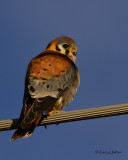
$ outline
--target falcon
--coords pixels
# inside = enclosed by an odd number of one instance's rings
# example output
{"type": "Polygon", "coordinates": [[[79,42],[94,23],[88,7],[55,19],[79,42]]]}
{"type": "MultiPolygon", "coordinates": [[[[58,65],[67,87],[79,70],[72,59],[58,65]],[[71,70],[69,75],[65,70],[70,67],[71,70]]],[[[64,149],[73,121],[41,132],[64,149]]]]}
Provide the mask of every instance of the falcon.
{"type": "Polygon", "coordinates": [[[75,64],[75,61],[77,53],[77,47],[75,43],[71,38],[63,36],[61,36],[51,41],[43,52],[31,60],[28,66],[28,67],[25,79],[25,88],[23,102],[23,107],[20,116],[18,124],[18,127],[13,136],[11,140],[12,141],[13,141],[19,138],[25,137],[29,137],[33,132],[36,127],[39,123],[43,115],[50,115],[54,113],[58,113],[62,111],[67,104],[72,100],[77,90],[79,83],[79,73],[77,68],[75,64]]]}

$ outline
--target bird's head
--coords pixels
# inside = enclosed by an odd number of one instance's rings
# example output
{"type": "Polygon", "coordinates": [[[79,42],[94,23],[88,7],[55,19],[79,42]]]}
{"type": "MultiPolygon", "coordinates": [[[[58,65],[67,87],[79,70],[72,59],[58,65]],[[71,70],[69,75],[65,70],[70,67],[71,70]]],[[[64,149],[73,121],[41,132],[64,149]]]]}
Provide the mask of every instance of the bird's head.
{"type": "Polygon", "coordinates": [[[77,47],[74,41],[74,40],[71,39],[71,38],[63,36],[59,37],[51,41],[48,45],[46,49],[46,50],[50,50],[60,52],[58,53],[63,54],[67,56],[74,62],[75,62],[77,51],[77,47]]]}

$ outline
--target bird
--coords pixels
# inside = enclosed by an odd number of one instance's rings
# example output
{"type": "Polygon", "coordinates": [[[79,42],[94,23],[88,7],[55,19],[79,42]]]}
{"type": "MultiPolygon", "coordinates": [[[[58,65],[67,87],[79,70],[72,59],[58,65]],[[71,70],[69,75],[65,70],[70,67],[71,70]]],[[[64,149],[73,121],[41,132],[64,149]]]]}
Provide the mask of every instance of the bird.
{"type": "Polygon", "coordinates": [[[80,78],[78,69],[75,63],[76,58],[77,54],[77,47],[74,40],[69,37],[64,36],[60,36],[51,41],[48,45],[44,51],[31,60],[28,66],[26,75],[25,80],[25,87],[23,101],[23,105],[20,116],[17,128],[10,141],[13,141],[19,138],[31,136],[34,130],[44,115],[50,115],[56,113],[62,112],[65,106],[70,103],[73,99],[78,87],[80,82],[80,78]]]}

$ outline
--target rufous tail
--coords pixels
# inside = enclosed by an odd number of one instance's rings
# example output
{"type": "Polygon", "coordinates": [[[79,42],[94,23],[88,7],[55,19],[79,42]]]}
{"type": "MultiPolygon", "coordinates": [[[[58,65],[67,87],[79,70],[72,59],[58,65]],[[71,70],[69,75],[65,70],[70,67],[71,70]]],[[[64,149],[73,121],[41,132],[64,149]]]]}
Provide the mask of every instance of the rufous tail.
{"type": "Polygon", "coordinates": [[[20,128],[22,127],[20,125],[17,130],[15,132],[10,141],[11,142],[15,140],[23,137],[27,137],[31,136],[31,135],[38,124],[41,118],[41,116],[37,117],[39,118],[36,118],[34,122],[31,123],[33,124],[31,124],[24,129],[20,128]]]}

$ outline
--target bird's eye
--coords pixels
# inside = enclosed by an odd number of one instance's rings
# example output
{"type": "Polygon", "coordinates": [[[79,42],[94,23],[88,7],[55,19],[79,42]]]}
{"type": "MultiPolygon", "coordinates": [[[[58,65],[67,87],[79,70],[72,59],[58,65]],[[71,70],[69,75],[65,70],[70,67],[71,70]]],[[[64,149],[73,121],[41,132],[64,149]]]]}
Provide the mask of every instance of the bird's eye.
{"type": "Polygon", "coordinates": [[[69,45],[65,43],[64,45],[63,43],[63,46],[65,49],[69,47],[69,45]]]}
{"type": "Polygon", "coordinates": [[[75,52],[72,52],[75,57],[77,53],[78,52],[73,51],[75,52]]]}

